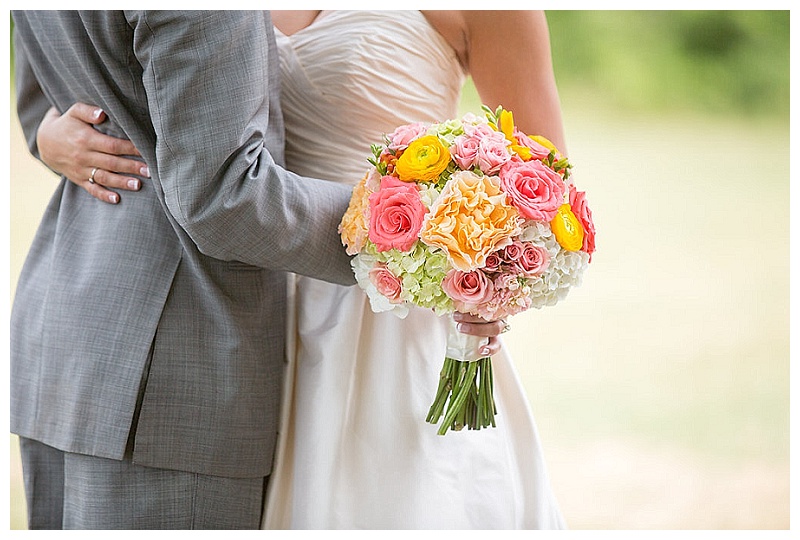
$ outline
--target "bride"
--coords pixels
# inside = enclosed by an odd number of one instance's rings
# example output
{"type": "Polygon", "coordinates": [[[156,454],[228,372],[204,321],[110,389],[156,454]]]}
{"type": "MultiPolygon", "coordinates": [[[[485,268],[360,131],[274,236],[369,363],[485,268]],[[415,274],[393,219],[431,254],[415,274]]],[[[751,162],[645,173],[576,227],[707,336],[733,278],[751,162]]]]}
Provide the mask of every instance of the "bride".
{"type": "MultiPolygon", "coordinates": [[[[447,330],[446,321],[421,308],[413,308],[405,320],[388,313],[372,314],[366,295],[357,287],[345,287],[297,276],[291,287],[290,342],[279,445],[264,514],[263,528],[322,529],[459,529],[564,528],[564,523],[550,485],[534,420],[512,361],[503,349],[493,357],[497,428],[436,435],[437,427],[425,422],[441,369],[447,330]]],[[[485,104],[510,109],[522,131],[547,136],[565,153],[558,98],[551,65],[547,24],[543,12],[478,11],[273,11],[272,15],[280,55],[287,168],[302,175],[353,184],[366,172],[370,146],[399,125],[456,118],[461,88],[468,73],[485,104]]],[[[109,146],[105,136],[67,139],[52,114],[41,124],[38,135],[41,158],[53,167],[93,152],[120,154],[109,146]],[[67,148],[66,140],[83,140],[82,146],[67,148]]],[[[107,171],[91,186],[82,177],[74,180],[102,200],[118,195],[108,189],[129,189],[124,172],[138,173],[140,164],[109,155],[117,174],[107,171]]],[[[89,123],[97,123],[76,107],[66,113],[89,123]]],[[[70,130],[90,129],[72,122],[70,130]]],[[[532,353],[521,361],[537,361],[532,353]]]]}

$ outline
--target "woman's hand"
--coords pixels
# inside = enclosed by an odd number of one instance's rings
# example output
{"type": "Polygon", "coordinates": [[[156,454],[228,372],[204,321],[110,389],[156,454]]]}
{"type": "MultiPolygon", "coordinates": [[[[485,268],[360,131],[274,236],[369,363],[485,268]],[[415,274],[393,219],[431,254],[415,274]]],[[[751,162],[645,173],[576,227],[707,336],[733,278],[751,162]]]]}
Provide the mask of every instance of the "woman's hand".
{"type": "Polygon", "coordinates": [[[113,204],[119,203],[120,195],[111,189],[138,191],[141,187],[141,180],[130,175],[149,178],[148,167],[141,161],[122,156],[141,156],[132,142],[100,133],[92,127],[106,121],[106,115],[100,108],[77,102],[62,115],[52,107],[44,117],[37,132],[37,144],[41,160],[55,171],[61,174],[99,200],[113,204]]]}
{"type": "Polygon", "coordinates": [[[488,322],[480,317],[459,312],[453,312],[453,318],[458,324],[458,330],[463,333],[471,335],[480,336],[489,338],[489,343],[479,352],[486,356],[491,356],[499,352],[502,344],[498,338],[499,334],[505,332],[509,327],[505,320],[500,320],[492,322],[488,322]]]}

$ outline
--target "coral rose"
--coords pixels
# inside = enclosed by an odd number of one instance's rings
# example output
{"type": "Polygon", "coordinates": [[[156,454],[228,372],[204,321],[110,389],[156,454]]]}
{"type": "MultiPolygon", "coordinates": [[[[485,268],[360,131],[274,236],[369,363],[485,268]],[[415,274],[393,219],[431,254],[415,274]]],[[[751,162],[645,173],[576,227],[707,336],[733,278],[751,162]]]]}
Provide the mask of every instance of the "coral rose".
{"type": "Polygon", "coordinates": [[[585,198],[585,192],[579,191],[572,186],[569,193],[569,201],[573,213],[581,224],[583,228],[584,234],[582,246],[582,251],[586,252],[589,256],[589,262],[591,262],[592,254],[595,250],[595,227],[593,222],[592,213],[585,198]]]}
{"type": "Polygon", "coordinates": [[[420,237],[425,244],[443,249],[447,254],[452,265],[457,269],[467,272],[483,266],[488,254],[509,244],[513,235],[519,233],[517,210],[506,202],[506,197],[500,188],[497,178],[477,175],[470,171],[459,171],[454,173],[443,189],[439,197],[434,202],[420,232],[420,237]]]}
{"type": "Polygon", "coordinates": [[[381,180],[380,189],[369,196],[369,238],[375,245],[378,251],[387,251],[394,248],[404,252],[409,251],[417,239],[426,213],[426,209],[422,202],[416,184],[403,182],[391,176],[384,176],[381,180]]]}
{"type": "Polygon", "coordinates": [[[447,167],[451,159],[449,151],[439,140],[436,135],[426,135],[412,141],[398,159],[395,169],[400,180],[407,182],[420,181],[435,181],[447,167]]]}
{"type": "Polygon", "coordinates": [[[539,161],[534,160],[525,162],[513,160],[506,163],[501,169],[499,174],[503,190],[507,193],[513,204],[524,218],[532,220],[549,222],[554,218],[559,207],[563,202],[565,191],[565,186],[561,177],[554,171],[539,161]]]}

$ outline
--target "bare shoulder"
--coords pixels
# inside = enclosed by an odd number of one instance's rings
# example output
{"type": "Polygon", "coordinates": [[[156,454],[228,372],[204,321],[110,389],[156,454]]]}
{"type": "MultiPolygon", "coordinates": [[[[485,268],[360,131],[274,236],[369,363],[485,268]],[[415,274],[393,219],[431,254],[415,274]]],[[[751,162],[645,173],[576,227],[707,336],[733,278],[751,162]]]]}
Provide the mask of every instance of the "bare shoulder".
{"type": "Polygon", "coordinates": [[[437,32],[442,35],[447,42],[455,51],[462,65],[466,68],[468,65],[468,45],[466,21],[463,16],[464,11],[450,10],[423,10],[421,12],[437,32]]]}
{"type": "Polygon", "coordinates": [[[460,12],[460,17],[469,40],[485,35],[504,36],[510,38],[518,37],[531,32],[540,33],[547,25],[544,11],[538,10],[491,10],[479,11],[470,10],[460,12]]]}
{"type": "Polygon", "coordinates": [[[291,35],[311,25],[321,12],[313,10],[273,10],[270,13],[274,26],[285,35],[291,35]]]}
{"type": "Polygon", "coordinates": [[[423,14],[431,25],[440,33],[456,52],[462,65],[468,70],[476,47],[489,54],[501,53],[508,44],[520,39],[528,40],[549,40],[545,15],[541,10],[424,10],[423,14]]]}

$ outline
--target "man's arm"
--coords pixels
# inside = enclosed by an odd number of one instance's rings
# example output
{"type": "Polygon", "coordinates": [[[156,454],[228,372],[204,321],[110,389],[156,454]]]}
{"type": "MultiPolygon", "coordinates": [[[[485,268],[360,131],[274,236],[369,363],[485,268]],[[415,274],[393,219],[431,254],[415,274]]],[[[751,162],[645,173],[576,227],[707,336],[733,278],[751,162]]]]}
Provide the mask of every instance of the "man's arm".
{"type": "Polygon", "coordinates": [[[128,12],[134,32],[134,50],[143,68],[143,78],[157,139],[157,170],[150,173],[163,187],[167,208],[204,254],[224,260],[236,260],[263,267],[290,271],[338,283],[351,284],[355,281],[336,229],[349,201],[351,188],[329,182],[299,177],[277,165],[264,143],[270,113],[270,82],[274,93],[279,87],[267,63],[277,60],[267,41],[272,32],[270,19],[261,12],[224,11],[190,12],[128,12]]]}

